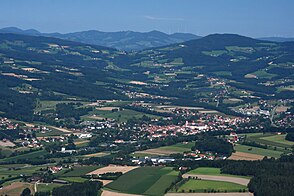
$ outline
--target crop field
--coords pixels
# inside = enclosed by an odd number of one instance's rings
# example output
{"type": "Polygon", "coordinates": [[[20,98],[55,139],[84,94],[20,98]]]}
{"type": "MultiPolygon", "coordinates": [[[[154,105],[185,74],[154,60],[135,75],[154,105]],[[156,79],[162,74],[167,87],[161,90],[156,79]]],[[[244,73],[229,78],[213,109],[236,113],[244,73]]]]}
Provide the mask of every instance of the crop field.
{"type": "Polygon", "coordinates": [[[233,148],[238,152],[242,152],[254,154],[270,157],[272,157],[279,158],[280,156],[283,152],[260,148],[244,145],[237,145],[233,148]]]}
{"type": "Polygon", "coordinates": [[[81,183],[87,181],[88,179],[80,177],[60,177],[62,178],[58,178],[58,179],[66,181],[73,183],[74,182],[81,183]]]}
{"type": "Polygon", "coordinates": [[[161,147],[153,149],[150,149],[142,151],[138,151],[133,154],[133,156],[140,157],[156,155],[167,155],[179,153],[182,153],[186,151],[191,151],[191,149],[195,144],[195,142],[190,142],[186,143],[179,143],[174,145],[161,147]]]}
{"type": "MultiPolygon", "coordinates": [[[[269,133],[252,133],[248,134],[241,134],[242,136],[246,135],[246,141],[250,142],[254,142],[258,144],[265,145],[267,146],[267,149],[260,148],[258,147],[254,147],[247,145],[237,145],[233,148],[236,150],[237,156],[231,155],[233,156],[229,159],[242,160],[249,160],[247,155],[249,154],[253,154],[257,155],[264,156],[279,158],[282,153],[289,153],[291,148],[294,144],[294,142],[289,141],[285,140],[285,134],[277,135],[279,134],[269,133]],[[242,158],[241,154],[238,155],[238,153],[244,153],[244,159],[242,158]]],[[[263,158],[259,157],[254,158],[254,156],[252,160],[262,159],[263,158]]]]}
{"type": "Polygon", "coordinates": [[[116,180],[106,186],[108,188],[120,192],[128,193],[133,194],[158,195],[163,195],[166,189],[170,186],[173,181],[175,181],[178,175],[178,172],[172,170],[172,168],[166,167],[140,167],[125,174],[116,180]]]}
{"type": "Polygon", "coordinates": [[[294,142],[289,141],[285,140],[285,136],[287,135],[280,135],[269,133],[264,134],[260,133],[254,133],[252,134],[246,134],[247,136],[247,141],[255,141],[253,142],[264,144],[275,147],[287,148],[291,148],[292,145],[294,145],[294,142]]]}
{"type": "Polygon", "coordinates": [[[16,196],[21,194],[23,190],[23,189],[28,188],[30,188],[31,192],[34,193],[33,184],[21,182],[15,182],[11,184],[11,185],[3,187],[4,188],[0,190],[0,194],[3,195],[7,195],[16,196]]]}
{"type": "Polygon", "coordinates": [[[247,178],[247,179],[251,177],[245,176],[241,176],[226,174],[222,174],[220,170],[220,168],[204,167],[200,167],[198,168],[190,171],[186,174],[199,175],[204,175],[221,176],[227,176],[243,178],[247,178]]]}
{"type": "Polygon", "coordinates": [[[203,167],[199,167],[199,168],[189,171],[188,174],[192,174],[207,175],[221,175],[220,170],[220,168],[203,167]]]}
{"type": "Polygon", "coordinates": [[[138,168],[135,166],[122,166],[110,165],[106,167],[99,168],[93,171],[88,173],[89,175],[94,174],[96,174],[97,175],[106,173],[111,172],[119,172],[126,173],[132,170],[138,168]]]}
{"type": "Polygon", "coordinates": [[[294,145],[294,142],[290,141],[289,141],[285,139],[286,135],[275,135],[271,136],[263,137],[262,139],[267,141],[275,143],[275,145],[283,145],[284,147],[284,144],[286,148],[286,146],[288,147],[292,147],[290,146],[294,145]]]}
{"type": "Polygon", "coordinates": [[[77,177],[88,174],[89,173],[100,168],[100,166],[83,166],[81,167],[77,167],[72,169],[74,170],[65,173],[60,176],[64,177],[77,177]]]}
{"type": "Polygon", "coordinates": [[[180,187],[176,192],[182,193],[197,192],[207,192],[213,190],[217,191],[218,192],[240,192],[238,191],[245,189],[243,190],[247,191],[247,187],[239,184],[228,182],[217,181],[203,180],[197,180],[191,179],[180,187]]]}
{"type": "Polygon", "coordinates": [[[97,153],[90,154],[84,155],[82,156],[84,157],[102,157],[108,155],[109,155],[109,153],[101,152],[97,153]]]}
{"type": "Polygon", "coordinates": [[[240,151],[232,153],[232,155],[227,159],[232,160],[261,160],[265,157],[264,156],[256,154],[247,153],[243,152],[238,152],[240,151]]]}

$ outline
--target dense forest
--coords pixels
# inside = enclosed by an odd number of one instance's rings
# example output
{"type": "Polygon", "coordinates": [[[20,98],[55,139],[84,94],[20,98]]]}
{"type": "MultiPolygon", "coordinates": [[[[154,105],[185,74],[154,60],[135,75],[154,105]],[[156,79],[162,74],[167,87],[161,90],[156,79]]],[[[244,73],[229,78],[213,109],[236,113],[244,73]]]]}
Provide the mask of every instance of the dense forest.
{"type": "Polygon", "coordinates": [[[198,150],[203,151],[207,151],[220,154],[223,155],[229,156],[232,154],[233,150],[233,145],[230,143],[222,139],[219,139],[214,137],[208,136],[209,137],[205,137],[202,139],[197,141],[192,149],[193,150],[197,149],[198,150]]]}

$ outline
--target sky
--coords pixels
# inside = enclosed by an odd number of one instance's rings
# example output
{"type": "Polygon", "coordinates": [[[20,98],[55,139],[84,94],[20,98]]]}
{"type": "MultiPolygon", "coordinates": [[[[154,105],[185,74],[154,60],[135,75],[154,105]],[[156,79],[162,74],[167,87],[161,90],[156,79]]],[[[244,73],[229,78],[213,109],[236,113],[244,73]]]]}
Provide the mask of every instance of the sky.
{"type": "Polygon", "coordinates": [[[253,37],[267,37],[271,36],[278,37],[294,37],[294,0],[0,0],[0,28],[9,27],[18,27],[24,29],[35,29],[40,31],[49,33],[56,32],[64,33],[88,30],[97,30],[110,32],[130,30],[135,31],[146,32],[154,30],[158,30],[166,33],[187,32],[203,36],[214,33],[233,33],[253,37]]]}

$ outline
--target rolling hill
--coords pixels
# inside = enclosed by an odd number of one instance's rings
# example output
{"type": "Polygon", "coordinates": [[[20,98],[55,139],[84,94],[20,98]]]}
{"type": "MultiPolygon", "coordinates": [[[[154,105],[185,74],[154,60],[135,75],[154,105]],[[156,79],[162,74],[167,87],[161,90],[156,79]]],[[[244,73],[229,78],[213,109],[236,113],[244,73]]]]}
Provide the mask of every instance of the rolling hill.
{"type": "Polygon", "coordinates": [[[63,100],[94,101],[100,99],[108,99],[158,101],[168,101],[175,104],[199,106],[220,111],[224,113],[238,115],[229,108],[238,105],[225,100],[238,99],[240,104],[256,101],[260,98],[265,99],[293,98],[294,72],[293,73],[294,42],[278,43],[258,40],[238,35],[226,34],[216,34],[207,36],[203,38],[186,42],[129,53],[106,47],[86,44],[56,38],[5,33],[0,35],[0,85],[1,89],[0,113],[4,113],[8,117],[29,120],[33,120],[37,100],[63,100]],[[141,98],[139,93],[145,93],[141,98]]]}
{"type": "Polygon", "coordinates": [[[167,34],[157,31],[153,31],[144,33],[138,32],[129,31],[111,32],[105,32],[93,30],[78,32],[64,34],[58,33],[42,33],[34,29],[24,30],[14,27],[9,27],[7,28],[0,29],[0,33],[10,33],[26,35],[37,36],[41,36],[52,37],[74,41],[88,44],[97,45],[115,48],[120,50],[129,51],[137,51],[142,50],[147,48],[158,47],[171,44],[184,42],[189,40],[201,38],[200,37],[189,33],[181,33],[167,34]]]}

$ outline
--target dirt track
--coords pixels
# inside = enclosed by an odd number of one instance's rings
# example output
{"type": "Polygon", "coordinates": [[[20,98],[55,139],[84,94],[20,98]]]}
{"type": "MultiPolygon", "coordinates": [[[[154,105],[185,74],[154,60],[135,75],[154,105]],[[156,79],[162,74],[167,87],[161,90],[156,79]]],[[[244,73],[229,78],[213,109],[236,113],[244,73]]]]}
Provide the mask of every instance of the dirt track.
{"type": "Polygon", "coordinates": [[[248,192],[246,193],[167,193],[166,196],[182,196],[186,195],[193,196],[211,196],[209,195],[218,196],[253,196],[253,194],[248,192]]]}
{"type": "Polygon", "coordinates": [[[248,184],[250,180],[249,179],[234,177],[224,176],[220,176],[204,175],[187,174],[185,174],[184,173],[183,178],[188,178],[189,176],[193,177],[197,177],[204,180],[208,180],[221,181],[230,182],[240,184],[246,186],[248,185],[246,184],[248,184]]]}

